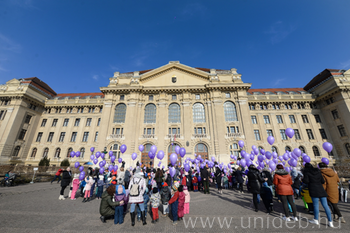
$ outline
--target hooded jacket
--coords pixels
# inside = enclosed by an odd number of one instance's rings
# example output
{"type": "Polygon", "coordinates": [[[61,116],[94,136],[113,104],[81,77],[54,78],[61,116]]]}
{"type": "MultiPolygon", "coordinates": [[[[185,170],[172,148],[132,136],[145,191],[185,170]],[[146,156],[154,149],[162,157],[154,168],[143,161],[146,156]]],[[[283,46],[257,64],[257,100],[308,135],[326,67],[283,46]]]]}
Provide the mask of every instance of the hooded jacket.
{"type": "Polygon", "coordinates": [[[308,184],[309,192],[311,197],[326,197],[328,196],[327,193],[323,187],[323,185],[325,182],[325,181],[320,170],[317,168],[305,168],[304,172],[304,176],[303,181],[304,183],[308,184]]]}
{"type": "Polygon", "coordinates": [[[264,181],[264,179],[262,178],[260,173],[258,169],[254,167],[250,167],[247,175],[248,177],[248,184],[250,188],[250,192],[253,193],[258,194],[260,193],[261,185],[264,181]]]}
{"type": "Polygon", "coordinates": [[[276,191],[278,195],[293,195],[293,190],[291,186],[293,183],[292,179],[288,172],[287,171],[283,169],[280,169],[276,171],[274,176],[273,183],[276,187],[276,191]]]}
{"type": "Polygon", "coordinates": [[[242,171],[237,169],[235,173],[235,175],[237,183],[243,183],[244,181],[242,175],[243,177],[243,172],[242,171]]]}
{"type": "Polygon", "coordinates": [[[261,174],[263,178],[268,178],[267,182],[268,186],[271,186],[273,183],[273,179],[271,174],[268,168],[264,168],[261,174]]]}
{"type": "Polygon", "coordinates": [[[104,191],[102,195],[102,197],[100,205],[100,214],[103,216],[107,216],[114,215],[115,211],[112,207],[119,206],[120,203],[118,202],[113,202],[112,199],[113,197],[109,195],[107,191],[104,191]]]}
{"type": "Polygon", "coordinates": [[[129,197],[129,202],[132,203],[143,203],[144,200],[143,195],[146,189],[146,183],[144,178],[143,178],[144,176],[142,172],[138,172],[140,173],[136,173],[132,179],[130,181],[128,189],[131,190],[131,188],[134,183],[139,185],[139,195],[134,197],[132,196],[129,197]]]}
{"type": "Polygon", "coordinates": [[[62,187],[67,186],[70,184],[71,180],[71,172],[69,172],[66,170],[65,169],[62,173],[62,178],[61,185],[62,187]]]}
{"type": "Polygon", "coordinates": [[[330,168],[322,168],[320,170],[325,181],[324,185],[323,183],[323,188],[324,188],[328,195],[327,199],[332,203],[338,203],[339,201],[339,197],[338,184],[340,181],[338,175],[330,168]]]}
{"type": "Polygon", "coordinates": [[[170,188],[167,186],[163,186],[160,192],[161,197],[161,201],[163,205],[169,204],[167,203],[169,202],[171,195],[170,188]]]}

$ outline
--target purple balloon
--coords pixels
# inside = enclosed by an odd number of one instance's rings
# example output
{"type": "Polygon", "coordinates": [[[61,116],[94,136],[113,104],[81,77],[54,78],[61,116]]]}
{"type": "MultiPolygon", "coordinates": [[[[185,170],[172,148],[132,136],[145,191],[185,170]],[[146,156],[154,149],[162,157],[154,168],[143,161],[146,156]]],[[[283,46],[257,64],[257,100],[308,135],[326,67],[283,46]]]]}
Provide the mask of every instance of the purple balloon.
{"type": "Polygon", "coordinates": [[[134,152],[131,156],[132,160],[135,160],[137,157],[137,153],[134,152]]]}
{"type": "Polygon", "coordinates": [[[245,156],[246,152],[245,150],[241,150],[241,156],[245,156]]]}
{"type": "Polygon", "coordinates": [[[294,155],[297,155],[295,156],[300,157],[301,153],[302,153],[300,149],[299,148],[295,148],[293,151],[294,155]]]}
{"type": "Polygon", "coordinates": [[[116,158],[113,154],[111,157],[111,161],[113,164],[116,158]]]}
{"type": "Polygon", "coordinates": [[[265,166],[264,162],[259,162],[259,166],[263,168],[265,166]]]}
{"type": "Polygon", "coordinates": [[[328,142],[324,142],[323,145],[323,149],[329,153],[331,152],[333,148],[332,144],[328,142]]]}
{"type": "Polygon", "coordinates": [[[79,180],[82,180],[80,181],[84,180],[85,176],[82,176],[80,173],[79,178],[79,180]]]}
{"type": "Polygon", "coordinates": [[[182,158],[185,156],[186,152],[185,148],[180,148],[180,149],[179,153],[182,158]]]}
{"type": "Polygon", "coordinates": [[[303,161],[306,163],[310,163],[311,159],[310,157],[306,155],[306,156],[303,157],[303,161]]]}
{"type": "Polygon", "coordinates": [[[113,170],[113,165],[109,165],[108,169],[111,173],[113,170]]]}
{"type": "Polygon", "coordinates": [[[290,138],[292,138],[294,135],[294,130],[292,128],[288,128],[285,130],[285,134],[290,138]]]}
{"type": "Polygon", "coordinates": [[[122,158],[119,158],[118,161],[120,163],[122,163],[122,158]]]}
{"type": "Polygon", "coordinates": [[[243,167],[247,166],[246,165],[246,160],[240,160],[240,165],[243,167]]]}
{"type": "Polygon", "coordinates": [[[101,153],[101,158],[104,159],[105,158],[105,154],[103,153],[101,153]]]}
{"type": "Polygon", "coordinates": [[[252,163],[252,161],[251,160],[247,160],[246,162],[246,166],[249,167],[252,163]]]}
{"type": "Polygon", "coordinates": [[[106,161],[104,160],[102,162],[104,167],[106,165],[106,161]]]}
{"type": "Polygon", "coordinates": [[[259,151],[256,147],[253,151],[255,155],[258,155],[259,153],[259,151]]]}
{"type": "MultiPolygon", "coordinates": [[[[320,160],[327,165],[329,164],[329,160],[326,158],[324,157],[320,160]]],[[[327,152],[328,152],[328,151],[327,150],[327,152]]]]}
{"type": "Polygon", "coordinates": [[[155,156],[151,150],[150,152],[149,150],[148,155],[150,159],[154,159],[155,156]]]}
{"type": "Polygon", "coordinates": [[[78,162],[75,163],[75,168],[78,168],[80,165],[80,163],[78,162]]]}
{"type": "MultiPolygon", "coordinates": [[[[174,167],[170,167],[169,172],[172,178],[173,176],[174,178],[175,172],[176,172],[174,167]]],[[[175,155],[176,155],[176,154],[175,153],[175,155]]]]}
{"type": "Polygon", "coordinates": [[[100,167],[103,167],[104,166],[102,161],[100,161],[99,164],[100,167]]]}
{"type": "Polygon", "coordinates": [[[276,165],[278,163],[278,159],[276,158],[272,159],[272,160],[276,165]]]}
{"type": "Polygon", "coordinates": [[[287,153],[286,152],[283,156],[283,158],[286,162],[289,158],[289,157],[287,153]]]}
{"type": "Polygon", "coordinates": [[[238,160],[237,163],[237,165],[240,165],[240,160],[238,160]]]}
{"type": "Polygon", "coordinates": [[[170,161],[173,166],[175,166],[177,159],[177,154],[173,153],[170,155],[170,161]]]}
{"type": "Polygon", "coordinates": [[[291,159],[291,163],[290,161],[291,166],[296,167],[297,165],[297,160],[293,159],[291,159]]]}
{"type": "Polygon", "coordinates": [[[113,168],[114,171],[116,172],[118,169],[118,165],[114,165],[113,168]]]}
{"type": "Polygon", "coordinates": [[[265,154],[265,155],[267,159],[271,159],[272,156],[271,152],[267,151],[265,154]]]}
{"type": "Polygon", "coordinates": [[[92,160],[94,160],[95,156],[94,158],[94,155],[91,155],[90,158],[92,160]]]}
{"type": "Polygon", "coordinates": [[[234,159],[234,155],[232,153],[230,156],[231,159],[234,159]]]}
{"type": "Polygon", "coordinates": [[[104,168],[102,166],[99,170],[100,174],[102,175],[104,172],[104,168]]]}
{"type": "Polygon", "coordinates": [[[271,169],[271,170],[275,170],[276,168],[276,164],[272,161],[270,161],[269,166],[271,169]]]}
{"type": "Polygon", "coordinates": [[[75,152],[75,156],[78,157],[80,157],[80,151],[76,151],[78,152],[75,152]]]}
{"type": "Polygon", "coordinates": [[[113,151],[109,151],[109,155],[110,157],[113,156],[113,151]]]}
{"type": "Polygon", "coordinates": [[[272,152],[272,154],[273,158],[277,158],[278,156],[278,154],[276,152],[272,152]]]}
{"type": "Polygon", "coordinates": [[[252,162],[255,158],[254,154],[250,154],[250,160],[252,160],[252,162]]]}
{"type": "Polygon", "coordinates": [[[265,150],[264,149],[260,149],[260,152],[263,156],[265,154],[265,150]]]}
{"type": "Polygon", "coordinates": [[[150,149],[150,151],[154,154],[156,154],[157,148],[155,145],[152,145],[150,149]]]}
{"type": "Polygon", "coordinates": [[[79,169],[80,172],[83,172],[84,171],[84,167],[82,166],[80,166],[79,169]]]}
{"type": "Polygon", "coordinates": [[[261,162],[264,160],[264,157],[261,155],[258,156],[258,161],[261,162]]]}
{"type": "Polygon", "coordinates": [[[267,140],[270,145],[274,145],[273,144],[275,140],[273,136],[268,136],[267,140]]]}
{"type": "Polygon", "coordinates": [[[91,147],[90,150],[92,152],[94,152],[95,148],[93,147],[91,147]]]}
{"type": "Polygon", "coordinates": [[[144,146],[143,145],[139,145],[138,149],[139,149],[140,152],[143,152],[144,148],[144,146]]]}
{"type": "Polygon", "coordinates": [[[180,146],[176,145],[175,148],[175,153],[178,154],[180,153],[180,146]]]}
{"type": "Polygon", "coordinates": [[[98,163],[98,159],[96,157],[93,161],[94,164],[96,165],[98,163]]]}
{"type": "Polygon", "coordinates": [[[238,144],[242,149],[244,147],[244,143],[241,139],[238,143],[238,144]]]}
{"type": "Polygon", "coordinates": [[[99,152],[96,152],[95,156],[97,157],[95,158],[99,158],[101,154],[101,152],[97,151],[99,152]]]}
{"type": "Polygon", "coordinates": [[[215,157],[213,155],[211,158],[212,163],[213,162],[215,162],[215,157]]]}
{"type": "Polygon", "coordinates": [[[253,150],[258,148],[254,145],[252,147],[253,150]]]}
{"type": "Polygon", "coordinates": [[[72,152],[71,150],[70,155],[72,158],[75,156],[75,152],[73,151],[72,152]]]}
{"type": "Polygon", "coordinates": [[[160,150],[159,152],[158,150],[157,157],[160,161],[161,160],[164,158],[164,151],[160,150]]]}
{"type": "Polygon", "coordinates": [[[127,147],[124,143],[121,147],[120,145],[120,152],[123,153],[127,150],[127,147]]]}

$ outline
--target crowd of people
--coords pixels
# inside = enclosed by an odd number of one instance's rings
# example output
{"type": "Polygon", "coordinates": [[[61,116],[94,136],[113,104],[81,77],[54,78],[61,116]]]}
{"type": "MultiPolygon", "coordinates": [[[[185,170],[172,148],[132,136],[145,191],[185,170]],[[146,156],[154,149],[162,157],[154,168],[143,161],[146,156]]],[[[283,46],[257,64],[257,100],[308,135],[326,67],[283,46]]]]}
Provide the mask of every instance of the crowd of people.
{"type": "MultiPolygon", "coordinates": [[[[154,224],[159,221],[159,210],[163,217],[170,217],[174,225],[182,220],[185,214],[189,214],[190,208],[190,191],[197,192],[202,190],[205,195],[210,193],[209,184],[215,185],[221,195],[225,189],[236,189],[239,194],[244,193],[244,185],[246,185],[247,191],[252,194],[252,205],[255,211],[258,212],[261,198],[268,214],[274,211],[274,195],[282,205],[284,212],[283,220],[288,221],[298,221],[295,199],[302,198],[306,211],[314,216],[310,222],[319,225],[319,201],[326,212],[329,227],[333,227],[333,221],[345,222],[337,204],[339,200],[339,177],[335,171],[322,162],[315,167],[308,163],[300,170],[293,168],[290,173],[286,171],[284,165],[278,164],[275,171],[265,168],[259,171],[252,163],[245,172],[242,166],[235,167],[230,172],[226,172],[218,166],[211,168],[207,165],[197,171],[194,167],[186,171],[180,167],[175,166],[175,173],[171,177],[169,170],[150,167],[142,169],[138,164],[135,168],[125,169],[124,161],[118,172],[106,170],[101,176],[98,169],[89,168],[87,175],[81,182],[75,173],[73,180],[70,168],[58,172],[62,173],[61,189],[59,199],[64,201],[64,190],[70,185],[69,197],[75,201],[77,196],[83,197],[83,202],[88,202],[94,197],[101,200],[100,205],[100,220],[105,223],[107,219],[114,219],[114,224],[122,224],[129,205],[130,207],[131,226],[134,226],[136,220],[144,225],[148,224],[146,220],[147,214],[151,214],[151,219],[154,224]]],[[[60,175],[56,174],[55,180],[60,175]]]]}

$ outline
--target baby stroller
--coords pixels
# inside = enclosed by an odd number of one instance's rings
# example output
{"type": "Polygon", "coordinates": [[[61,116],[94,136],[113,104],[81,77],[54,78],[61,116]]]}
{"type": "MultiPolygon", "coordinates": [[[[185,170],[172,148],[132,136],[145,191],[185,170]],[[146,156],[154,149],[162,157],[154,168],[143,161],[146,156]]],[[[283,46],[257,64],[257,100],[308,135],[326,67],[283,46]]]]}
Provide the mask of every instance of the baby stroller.
{"type": "Polygon", "coordinates": [[[13,186],[14,186],[14,182],[17,177],[17,174],[13,173],[10,173],[9,176],[5,181],[4,185],[8,187],[13,186]]]}

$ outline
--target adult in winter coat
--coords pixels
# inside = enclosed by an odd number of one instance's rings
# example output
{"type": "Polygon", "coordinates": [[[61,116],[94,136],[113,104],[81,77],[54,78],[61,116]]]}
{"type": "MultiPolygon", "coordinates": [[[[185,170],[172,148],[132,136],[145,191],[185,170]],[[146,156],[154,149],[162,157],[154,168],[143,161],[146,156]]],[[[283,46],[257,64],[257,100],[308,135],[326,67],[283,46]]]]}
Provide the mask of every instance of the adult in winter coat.
{"type": "Polygon", "coordinates": [[[188,190],[191,190],[192,188],[192,171],[190,168],[189,172],[185,172],[186,180],[186,185],[188,188],[188,190]]]}
{"type": "Polygon", "coordinates": [[[273,179],[268,167],[264,167],[261,173],[261,174],[263,178],[267,178],[267,181],[266,181],[269,187],[271,187],[273,183],[273,179]]]}
{"type": "Polygon", "coordinates": [[[218,192],[222,194],[222,184],[221,184],[223,172],[222,171],[219,167],[216,167],[215,177],[216,179],[218,190],[218,192]]]}
{"type": "Polygon", "coordinates": [[[130,169],[126,169],[124,176],[125,189],[128,189],[131,175],[130,173],[130,169]]]}
{"type": "Polygon", "coordinates": [[[103,223],[105,223],[107,219],[112,218],[110,219],[114,218],[115,211],[114,207],[116,206],[123,205],[124,203],[124,201],[117,202],[113,202],[112,199],[114,197],[116,190],[116,186],[112,185],[110,185],[105,192],[103,192],[101,201],[100,206],[100,218],[103,223]]]}
{"type": "Polygon", "coordinates": [[[319,163],[320,170],[325,181],[324,185],[323,183],[323,188],[324,188],[328,195],[327,199],[331,204],[333,208],[334,212],[334,216],[335,214],[338,216],[338,220],[334,219],[334,221],[340,221],[345,224],[345,221],[341,214],[337,204],[339,201],[339,193],[338,184],[340,181],[338,175],[330,168],[328,168],[327,164],[323,163],[319,163]]]}
{"type": "Polygon", "coordinates": [[[201,176],[204,188],[204,194],[209,194],[209,171],[208,164],[206,164],[206,166],[202,169],[201,169],[200,173],[201,171],[201,176]]]}
{"type": "Polygon", "coordinates": [[[277,168],[277,169],[274,176],[273,183],[275,185],[277,194],[280,196],[285,214],[285,217],[283,217],[284,220],[289,221],[290,221],[288,203],[291,205],[293,213],[294,219],[294,221],[298,221],[296,208],[295,204],[293,200],[293,191],[292,186],[293,182],[291,177],[288,172],[284,169],[283,165],[279,164],[278,163],[277,168]]]}
{"type": "Polygon", "coordinates": [[[257,211],[258,213],[258,196],[256,195],[260,194],[261,184],[262,183],[267,180],[267,178],[263,179],[258,169],[257,169],[253,164],[249,166],[249,170],[247,175],[248,177],[248,183],[250,190],[250,191],[253,195],[253,201],[256,213],[257,211]]]}
{"type": "Polygon", "coordinates": [[[66,167],[68,168],[62,172],[62,175],[61,188],[59,200],[65,200],[64,195],[64,191],[66,187],[70,185],[72,174],[71,176],[71,171],[70,167],[66,167]]]}
{"type": "Polygon", "coordinates": [[[58,182],[56,183],[59,183],[61,179],[61,173],[64,171],[60,168],[56,173],[54,178],[51,182],[52,185],[53,181],[57,180],[55,179],[58,178],[58,182]]]}
{"type": "Polygon", "coordinates": [[[235,174],[236,180],[236,181],[239,185],[239,190],[241,191],[237,191],[243,193],[243,185],[244,181],[242,175],[243,177],[243,171],[242,173],[241,167],[238,167],[235,174]]]}
{"type": "Polygon", "coordinates": [[[328,219],[328,223],[330,227],[333,227],[333,225],[331,213],[329,206],[328,208],[327,199],[327,193],[323,187],[323,185],[325,181],[320,170],[318,168],[314,168],[310,163],[306,163],[305,165],[303,182],[307,184],[309,188],[309,192],[313,202],[314,212],[314,219],[309,222],[314,224],[319,225],[319,201],[321,201],[321,203],[326,213],[328,219]]]}
{"type": "Polygon", "coordinates": [[[139,167],[138,167],[135,172],[134,176],[133,177],[130,181],[129,186],[130,193],[129,198],[129,203],[131,203],[130,209],[130,213],[132,226],[136,225],[135,224],[136,213],[135,210],[135,206],[138,205],[141,210],[141,218],[144,226],[145,224],[146,226],[145,208],[143,195],[146,190],[146,183],[144,178],[144,174],[139,167]],[[134,187],[137,187],[138,185],[138,190],[134,187]]]}

